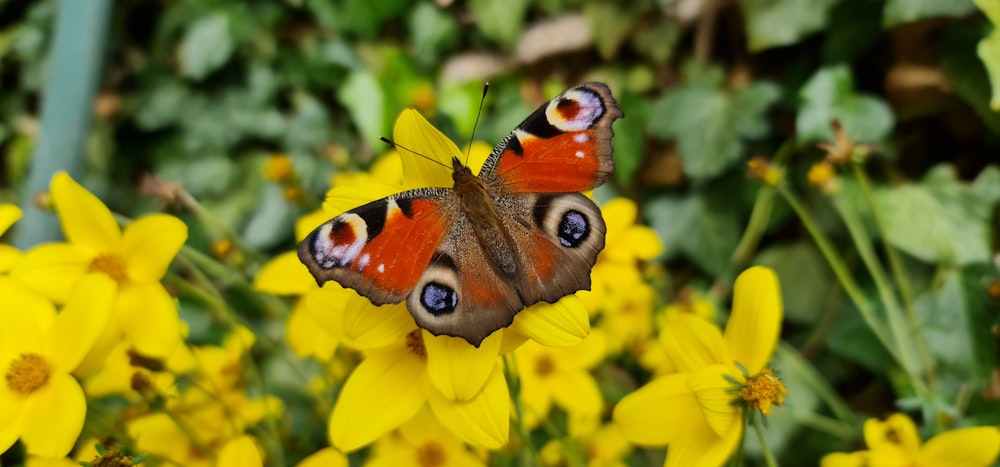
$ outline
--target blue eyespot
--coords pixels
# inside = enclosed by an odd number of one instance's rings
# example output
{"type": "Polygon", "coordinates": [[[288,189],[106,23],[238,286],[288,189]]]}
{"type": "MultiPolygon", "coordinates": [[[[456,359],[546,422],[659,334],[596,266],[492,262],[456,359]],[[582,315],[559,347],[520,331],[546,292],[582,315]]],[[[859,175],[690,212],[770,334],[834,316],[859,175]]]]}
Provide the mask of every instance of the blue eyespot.
{"type": "Polygon", "coordinates": [[[573,248],[577,247],[585,241],[589,235],[590,231],[590,226],[587,217],[578,211],[574,210],[570,210],[565,213],[560,221],[558,228],[557,235],[561,244],[566,247],[573,248]]]}
{"type": "Polygon", "coordinates": [[[433,315],[438,316],[454,312],[457,306],[458,299],[457,294],[452,288],[436,282],[428,282],[422,290],[420,300],[422,305],[433,315]]]}

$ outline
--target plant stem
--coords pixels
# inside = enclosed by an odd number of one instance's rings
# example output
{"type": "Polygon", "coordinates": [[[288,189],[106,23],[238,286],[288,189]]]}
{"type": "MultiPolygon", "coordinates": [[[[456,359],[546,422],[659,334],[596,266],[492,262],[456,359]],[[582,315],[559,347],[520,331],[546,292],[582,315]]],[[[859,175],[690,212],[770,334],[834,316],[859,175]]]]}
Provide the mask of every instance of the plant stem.
{"type": "Polygon", "coordinates": [[[766,441],[762,424],[763,415],[759,416],[753,417],[753,426],[763,453],[765,464],[769,467],[777,467],[777,463],[766,441]]]}
{"type": "Polygon", "coordinates": [[[533,445],[531,443],[530,434],[525,424],[523,403],[520,396],[521,390],[520,377],[517,362],[513,355],[509,354],[503,357],[505,373],[506,378],[508,382],[515,412],[517,429],[522,446],[520,450],[520,465],[525,466],[531,466],[537,464],[533,445]]]}

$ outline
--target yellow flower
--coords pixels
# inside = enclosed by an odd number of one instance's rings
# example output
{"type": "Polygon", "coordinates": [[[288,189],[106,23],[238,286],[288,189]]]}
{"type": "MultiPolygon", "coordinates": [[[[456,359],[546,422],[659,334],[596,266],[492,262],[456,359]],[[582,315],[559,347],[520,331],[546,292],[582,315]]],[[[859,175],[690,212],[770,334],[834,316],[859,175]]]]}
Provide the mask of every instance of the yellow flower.
{"type": "Polygon", "coordinates": [[[28,252],[11,273],[31,288],[59,303],[63,302],[79,279],[89,272],[101,272],[118,283],[114,314],[85,366],[91,369],[99,365],[122,331],[128,341],[139,353],[151,357],[166,357],[180,342],[181,326],[174,300],[159,282],[187,237],[187,229],[184,223],[171,215],[151,214],[138,218],[122,231],[109,210],[100,200],[77,183],[65,173],[57,173],[52,179],[51,192],[68,243],[54,243],[40,246],[28,252]]]}
{"type": "Polygon", "coordinates": [[[992,426],[960,428],[940,434],[922,445],[915,424],[908,416],[896,413],[883,422],[877,419],[868,419],[864,426],[864,437],[869,450],[847,453],[834,453],[826,455],[821,461],[821,467],[863,467],[867,465],[885,467],[985,467],[993,465],[1000,454],[1000,430],[992,426]]]}
{"type": "Polygon", "coordinates": [[[288,155],[282,154],[273,154],[266,162],[263,173],[266,180],[277,182],[289,182],[295,175],[295,169],[293,160],[288,155]]]}
{"type": "Polygon", "coordinates": [[[409,421],[400,426],[395,432],[383,437],[373,446],[372,454],[364,467],[390,467],[407,465],[421,467],[480,466],[485,464],[466,449],[463,443],[443,427],[427,409],[423,409],[409,421]]]}
{"type": "Polygon", "coordinates": [[[570,434],[576,436],[591,432],[597,427],[603,407],[603,401],[599,387],[588,371],[602,362],[606,353],[606,341],[604,334],[595,330],[580,345],[564,348],[552,348],[528,341],[514,352],[521,383],[520,396],[525,406],[524,415],[526,425],[532,428],[547,417],[553,402],[565,410],[570,418],[570,434]]]}
{"type": "Polygon", "coordinates": [[[612,425],[604,425],[591,434],[581,439],[561,440],[553,440],[546,444],[539,453],[542,465],[554,466],[576,465],[580,462],[571,462],[574,449],[581,449],[580,458],[585,458],[587,467],[624,467],[629,464],[624,460],[633,450],[633,446],[623,437],[618,428],[612,425]]]}
{"type": "MultiPolygon", "coordinates": [[[[778,281],[772,270],[754,266],[737,277],[734,289],[733,309],[724,336],[715,326],[692,314],[678,314],[661,333],[661,342],[678,372],[659,377],[623,399],[614,410],[614,421],[630,441],[645,445],[670,445],[665,466],[718,466],[725,461],[738,443],[743,431],[744,419],[738,406],[732,404],[731,381],[737,381],[745,386],[766,380],[761,377],[769,375],[765,367],[778,341],[782,314],[778,281]]],[[[758,388],[752,395],[781,393],[777,379],[769,390],[758,388]]],[[[765,401],[742,401],[743,405],[755,403],[763,408],[765,401]]]]}
{"type": "Polygon", "coordinates": [[[345,455],[334,448],[324,448],[310,455],[298,463],[295,467],[348,467],[349,463],[345,455]]]}
{"type": "Polygon", "coordinates": [[[14,288],[0,284],[0,296],[4,297],[0,310],[0,370],[5,376],[0,383],[0,452],[5,451],[20,437],[30,453],[50,457],[63,457],[70,451],[81,431],[86,411],[85,397],[79,384],[71,375],[89,350],[111,314],[116,284],[99,274],[88,274],[81,279],[71,293],[63,310],[57,314],[50,303],[40,302],[14,288]]]}
{"type": "Polygon", "coordinates": [[[227,442],[220,451],[218,458],[217,467],[256,467],[263,466],[263,462],[259,451],[253,440],[250,436],[244,435],[227,442]]]}

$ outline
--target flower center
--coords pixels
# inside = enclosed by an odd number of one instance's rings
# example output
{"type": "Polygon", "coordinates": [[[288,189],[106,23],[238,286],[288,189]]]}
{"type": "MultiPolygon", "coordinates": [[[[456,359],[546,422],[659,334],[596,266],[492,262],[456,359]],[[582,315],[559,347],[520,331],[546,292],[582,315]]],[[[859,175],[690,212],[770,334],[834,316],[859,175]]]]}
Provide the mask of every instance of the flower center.
{"type": "Polygon", "coordinates": [[[446,463],[446,454],[440,445],[435,442],[427,442],[420,447],[417,454],[418,460],[418,464],[422,467],[435,467],[443,465],[446,463]]]}
{"type": "Polygon", "coordinates": [[[87,272],[102,272],[120,284],[126,278],[126,263],[123,257],[116,254],[108,253],[102,253],[91,262],[88,267],[87,272]]]}
{"type": "Polygon", "coordinates": [[[410,332],[406,336],[406,340],[405,345],[413,354],[422,359],[426,359],[426,349],[423,342],[421,329],[417,328],[410,332]]]}
{"type": "Polygon", "coordinates": [[[549,355],[540,355],[535,361],[535,372],[537,376],[543,377],[547,376],[555,372],[556,367],[555,363],[549,355]]]}
{"type": "Polygon", "coordinates": [[[11,363],[6,374],[6,379],[8,387],[13,391],[24,395],[28,395],[43,386],[47,381],[50,375],[51,371],[49,364],[42,356],[32,353],[23,354],[11,363]]]}
{"type": "Polygon", "coordinates": [[[751,406],[761,411],[762,414],[768,415],[773,405],[783,405],[784,401],[784,395],[788,392],[780,380],[771,370],[765,369],[755,376],[747,379],[739,394],[741,398],[751,406]]]}

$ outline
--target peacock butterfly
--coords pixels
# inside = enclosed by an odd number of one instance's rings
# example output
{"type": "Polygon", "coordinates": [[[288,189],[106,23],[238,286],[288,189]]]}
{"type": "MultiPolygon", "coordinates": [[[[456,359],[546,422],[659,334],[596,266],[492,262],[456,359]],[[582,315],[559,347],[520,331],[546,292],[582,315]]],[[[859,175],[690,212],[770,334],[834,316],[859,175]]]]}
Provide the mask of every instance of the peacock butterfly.
{"type": "Polygon", "coordinates": [[[320,285],[330,279],[355,290],[376,305],[405,302],[418,325],[434,334],[461,337],[476,347],[491,333],[512,323],[514,315],[527,306],[543,301],[552,303],[569,294],[591,288],[590,271],[605,243],[605,224],[598,207],[580,192],[601,186],[613,171],[612,123],[623,115],[606,84],[591,82],[568,89],[532,113],[494,148],[477,177],[455,154],[452,160],[453,188],[426,187],[396,193],[336,216],[312,231],[301,244],[298,255],[320,285]]]}

